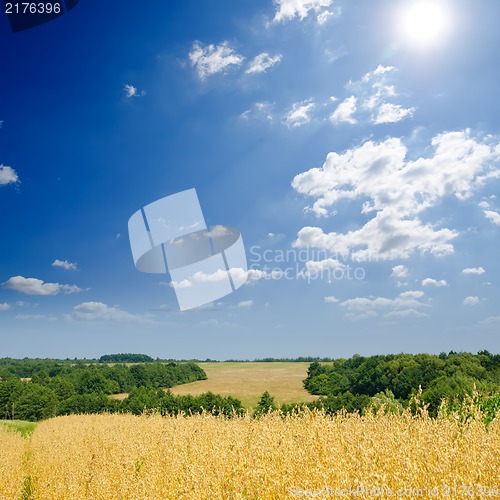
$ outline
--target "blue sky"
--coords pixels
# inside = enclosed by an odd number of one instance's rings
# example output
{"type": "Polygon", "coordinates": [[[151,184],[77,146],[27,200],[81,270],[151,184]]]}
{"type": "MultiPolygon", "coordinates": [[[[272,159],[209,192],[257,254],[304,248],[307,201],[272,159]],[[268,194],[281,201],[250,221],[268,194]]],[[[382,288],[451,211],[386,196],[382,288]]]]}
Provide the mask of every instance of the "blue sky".
{"type": "Polygon", "coordinates": [[[380,353],[500,350],[499,284],[500,178],[499,30],[500,4],[495,0],[472,2],[461,0],[363,0],[195,1],[107,2],[82,1],[71,12],[51,22],[23,32],[10,33],[5,15],[0,16],[0,340],[0,356],[96,357],[109,352],[140,352],[167,358],[253,359],[257,357],[342,356],[380,353]],[[195,187],[208,225],[236,226],[242,233],[250,268],[247,284],[214,304],[181,313],[167,275],[142,274],[134,268],[127,231],[128,217],[151,201],[195,187]]]}

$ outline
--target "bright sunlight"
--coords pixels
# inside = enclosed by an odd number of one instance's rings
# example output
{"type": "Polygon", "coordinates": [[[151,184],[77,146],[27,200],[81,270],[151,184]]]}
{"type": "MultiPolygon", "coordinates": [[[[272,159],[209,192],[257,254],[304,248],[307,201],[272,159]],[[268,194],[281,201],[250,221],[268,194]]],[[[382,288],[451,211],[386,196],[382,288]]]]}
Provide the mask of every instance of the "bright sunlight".
{"type": "Polygon", "coordinates": [[[441,1],[437,0],[415,0],[400,13],[399,22],[399,29],[403,37],[413,44],[422,47],[433,45],[443,38],[447,31],[449,26],[449,13],[441,1]]]}

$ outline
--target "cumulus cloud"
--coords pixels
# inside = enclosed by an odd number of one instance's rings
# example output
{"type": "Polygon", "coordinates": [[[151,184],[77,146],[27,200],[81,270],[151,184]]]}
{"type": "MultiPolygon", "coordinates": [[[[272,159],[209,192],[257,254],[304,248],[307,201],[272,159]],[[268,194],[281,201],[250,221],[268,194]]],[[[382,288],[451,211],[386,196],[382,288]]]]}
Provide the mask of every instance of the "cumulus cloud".
{"type": "Polygon", "coordinates": [[[0,164],[0,186],[19,182],[19,178],[15,170],[8,166],[4,166],[3,164],[0,164]]]}
{"type": "Polygon", "coordinates": [[[349,99],[356,98],[362,105],[357,109],[359,113],[367,113],[370,121],[375,124],[393,123],[398,122],[408,117],[412,116],[417,108],[411,107],[407,108],[400,104],[393,102],[398,96],[395,85],[392,82],[392,76],[396,71],[396,67],[379,65],[375,70],[368,72],[362,76],[361,80],[348,82],[346,88],[355,94],[349,99]]]}
{"type": "Polygon", "coordinates": [[[463,304],[466,305],[477,305],[480,301],[479,297],[475,296],[469,296],[465,298],[464,297],[463,304]]]}
{"type": "Polygon", "coordinates": [[[325,24],[334,14],[333,12],[326,10],[324,10],[317,15],[317,23],[321,26],[325,24]]]}
{"type": "Polygon", "coordinates": [[[200,80],[203,80],[212,75],[225,71],[231,66],[240,66],[245,58],[230,47],[228,42],[225,41],[217,45],[212,44],[204,45],[200,41],[195,41],[189,54],[189,59],[200,80]]]}
{"type": "Polygon", "coordinates": [[[422,286],[433,286],[440,287],[447,286],[448,284],[446,280],[442,279],[443,280],[438,280],[431,278],[425,278],[421,283],[422,286]]]}
{"type": "Polygon", "coordinates": [[[415,110],[415,108],[405,108],[400,105],[396,104],[388,103],[382,103],[378,109],[377,115],[374,117],[373,121],[375,124],[392,123],[398,122],[409,116],[411,116],[415,110]]]}
{"type": "Polygon", "coordinates": [[[491,316],[480,322],[482,325],[489,326],[495,326],[500,325],[500,316],[491,316]]]}
{"type": "Polygon", "coordinates": [[[332,258],[328,258],[323,260],[315,261],[311,260],[306,262],[305,266],[308,271],[313,272],[319,272],[327,270],[345,269],[345,265],[337,259],[332,258]]]}
{"type": "Polygon", "coordinates": [[[210,228],[210,233],[204,233],[207,237],[211,237],[215,238],[225,236],[232,233],[230,231],[227,227],[220,225],[215,225],[210,228]]]}
{"type": "Polygon", "coordinates": [[[392,268],[391,278],[392,277],[400,279],[405,278],[408,276],[409,270],[406,266],[402,265],[397,265],[392,268]]]}
{"type": "Polygon", "coordinates": [[[400,298],[405,299],[417,299],[422,297],[425,295],[423,291],[405,291],[407,292],[402,292],[399,296],[400,298]]]}
{"type": "Polygon", "coordinates": [[[414,309],[407,309],[405,310],[391,311],[385,314],[384,317],[389,319],[390,318],[410,318],[425,317],[429,315],[420,311],[418,311],[414,309]]]}
{"type": "Polygon", "coordinates": [[[333,123],[347,123],[354,124],[358,122],[353,116],[356,110],[357,106],[357,98],[354,96],[350,96],[340,103],[334,111],[330,116],[330,121],[333,123]]]}
{"type": "Polygon", "coordinates": [[[269,280],[272,279],[280,279],[283,274],[280,270],[274,268],[271,272],[258,269],[249,269],[247,272],[242,269],[231,269],[231,275],[236,276],[238,281],[246,279],[246,284],[250,285],[255,283],[263,279],[269,280]]]}
{"type": "Polygon", "coordinates": [[[494,211],[490,210],[484,210],[484,214],[488,220],[490,220],[493,224],[498,225],[500,226],[500,214],[494,211]]]}
{"type": "MultiPolygon", "coordinates": [[[[248,285],[251,285],[263,279],[269,280],[272,279],[279,279],[283,274],[280,270],[274,269],[271,271],[256,269],[230,268],[229,272],[233,280],[239,283],[243,282],[248,285]]],[[[228,279],[228,272],[224,269],[220,269],[212,273],[206,273],[199,271],[192,275],[189,279],[185,279],[181,281],[174,281],[170,282],[170,287],[185,288],[189,288],[197,284],[210,283],[219,283],[228,279]]]]}
{"type": "Polygon", "coordinates": [[[477,267],[475,268],[466,268],[462,270],[462,273],[468,275],[480,275],[485,273],[485,269],[481,267],[477,267]]]}
{"type": "Polygon", "coordinates": [[[142,90],[140,91],[135,87],[132,85],[128,84],[124,84],[123,90],[127,98],[142,97],[146,95],[146,91],[142,90]]]}
{"type": "Polygon", "coordinates": [[[179,282],[172,281],[172,285],[178,288],[189,288],[193,286],[193,284],[200,283],[217,283],[228,279],[228,271],[224,269],[220,269],[213,273],[206,273],[199,271],[194,274],[191,279],[185,279],[179,282]]]}
{"type": "Polygon", "coordinates": [[[292,185],[297,192],[315,199],[314,204],[305,208],[319,216],[330,216],[329,209],[343,200],[360,200],[360,212],[364,215],[375,214],[361,228],[342,233],[326,233],[319,227],[308,226],[300,229],[294,247],[310,247],[326,249],[345,255],[351,253],[355,260],[407,258],[416,251],[438,255],[447,255],[454,252],[452,240],[458,236],[458,231],[422,221],[421,214],[444,198],[452,196],[460,200],[467,199],[490,179],[500,177],[500,171],[497,165],[500,158],[500,144],[493,145],[472,138],[470,130],[455,132],[446,132],[438,135],[432,139],[433,155],[412,160],[405,159],[409,151],[399,138],[390,138],[378,143],[369,141],[342,154],[330,152],[321,168],[313,168],[294,177],[292,185]]]}
{"type": "Polygon", "coordinates": [[[423,298],[423,292],[417,291],[403,292],[397,297],[393,299],[382,297],[358,297],[341,302],[340,306],[348,310],[346,318],[356,320],[368,318],[373,318],[381,315],[385,318],[400,317],[423,317],[428,315],[420,310],[429,306],[417,299],[423,298]]]}
{"type": "MultiPolygon", "coordinates": [[[[295,18],[302,20],[306,18],[311,12],[313,12],[320,16],[324,13],[325,9],[332,5],[333,0],[273,0],[277,7],[275,14],[274,21],[275,23],[289,21],[295,18]]],[[[317,21],[321,23],[319,17],[317,21]]]]}
{"type": "Polygon", "coordinates": [[[325,297],[324,298],[324,302],[327,303],[337,303],[340,301],[334,296],[327,296],[325,297]]]}
{"type": "Polygon", "coordinates": [[[268,53],[264,52],[256,56],[250,63],[245,73],[249,74],[266,72],[270,68],[275,65],[280,63],[282,59],[282,54],[278,54],[274,56],[270,56],[268,53]]]}
{"type": "Polygon", "coordinates": [[[272,121],[273,119],[273,110],[274,104],[272,103],[263,101],[254,103],[252,107],[246,110],[240,114],[240,119],[246,120],[255,119],[255,120],[272,121]]]}
{"type": "Polygon", "coordinates": [[[69,285],[54,283],[45,283],[42,280],[34,278],[26,278],[21,276],[12,277],[2,284],[3,287],[29,295],[40,295],[44,296],[51,295],[56,295],[60,293],[71,294],[80,292],[83,290],[75,285],[69,285]]]}
{"type": "Polygon", "coordinates": [[[87,321],[98,321],[121,322],[119,323],[128,322],[132,322],[143,321],[143,319],[119,308],[118,306],[109,306],[101,302],[84,302],[74,307],[70,317],[73,319],[87,321]]]}
{"type": "Polygon", "coordinates": [[[249,308],[253,307],[254,303],[254,301],[252,300],[245,300],[247,301],[243,301],[239,302],[237,307],[240,308],[249,308]]]}
{"type": "Polygon", "coordinates": [[[312,99],[308,99],[301,102],[294,103],[291,108],[287,113],[285,117],[285,124],[290,128],[298,127],[306,124],[311,121],[311,115],[315,107],[315,104],[312,99]]]}
{"type": "Polygon", "coordinates": [[[10,304],[6,303],[0,303],[0,311],[5,311],[10,309],[13,307],[10,304]]]}
{"type": "Polygon", "coordinates": [[[66,270],[77,270],[77,265],[76,263],[72,263],[66,260],[62,261],[63,260],[56,259],[52,264],[53,267],[58,267],[62,268],[66,270]]]}

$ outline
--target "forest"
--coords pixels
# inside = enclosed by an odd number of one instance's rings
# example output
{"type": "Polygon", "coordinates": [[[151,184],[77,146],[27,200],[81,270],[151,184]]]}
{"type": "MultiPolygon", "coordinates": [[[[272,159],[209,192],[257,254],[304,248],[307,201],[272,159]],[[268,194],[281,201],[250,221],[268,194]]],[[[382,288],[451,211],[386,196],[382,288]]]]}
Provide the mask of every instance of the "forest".
{"type": "Polygon", "coordinates": [[[485,399],[496,404],[500,401],[500,355],[495,355],[483,350],[476,354],[451,352],[437,355],[425,354],[401,354],[379,355],[367,357],[355,355],[348,359],[341,358],[335,360],[330,364],[311,363],[303,386],[312,394],[324,396],[323,402],[331,408],[362,409],[370,405],[372,397],[383,399],[395,406],[406,407],[421,387],[421,398],[428,406],[431,415],[436,415],[443,399],[458,406],[467,395],[485,399]]]}
{"type": "MultiPolygon", "coordinates": [[[[192,407],[211,403],[206,401],[195,401],[184,398],[179,399],[165,394],[164,390],[180,384],[206,379],[206,373],[195,363],[161,363],[157,362],[128,365],[124,364],[94,364],[61,362],[56,360],[39,360],[27,359],[17,360],[6,358],[0,360],[0,418],[5,419],[38,420],[60,415],[76,413],[96,413],[104,411],[129,411],[138,414],[146,408],[151,408],[159,404],[158,393],[165,397],[164,408],[171,408],[175,399],[176,408],[185,411],[192,407]],[[128,392],[127,397],[121,401],[109,396],[128,392]]],[[[214,406],[224,406],[227,401],[217,400],[214,406]]]]}

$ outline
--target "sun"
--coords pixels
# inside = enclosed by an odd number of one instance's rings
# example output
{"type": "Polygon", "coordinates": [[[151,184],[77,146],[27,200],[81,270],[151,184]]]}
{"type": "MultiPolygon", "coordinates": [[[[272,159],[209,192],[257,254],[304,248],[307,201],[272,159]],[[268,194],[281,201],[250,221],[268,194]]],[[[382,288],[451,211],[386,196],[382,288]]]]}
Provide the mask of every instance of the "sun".
{"type": "Polygon", "coordinates": [[[449,26],[449,14],[440,0],[414,0],[401,11],[399,21],[399,30],[403,38],[412,44],[424,47],[433,45],[440,41],[445,35],[449,26]]]}

